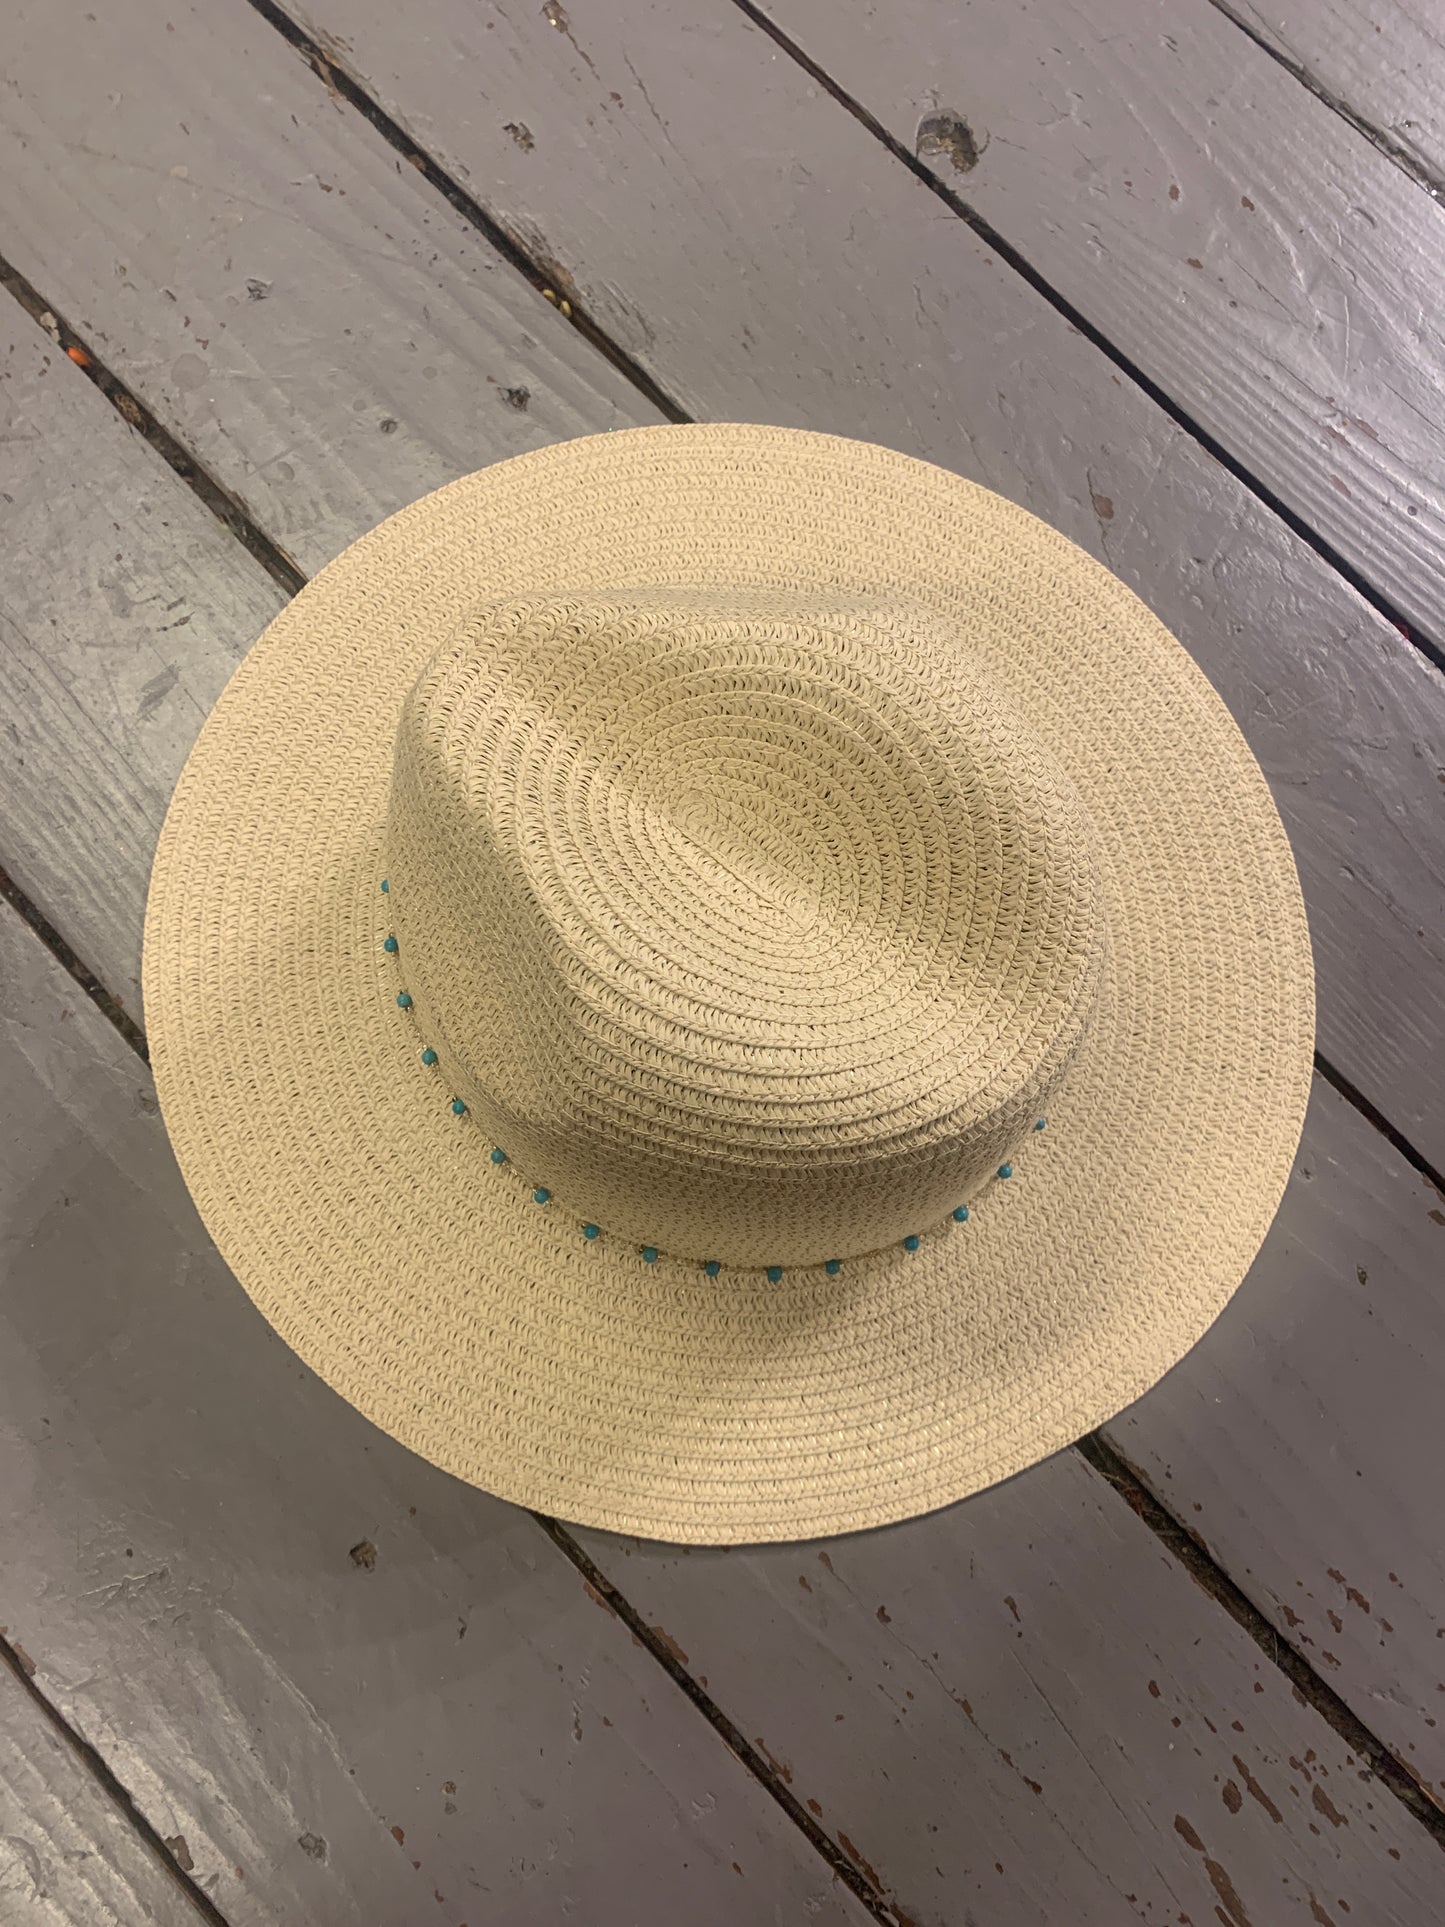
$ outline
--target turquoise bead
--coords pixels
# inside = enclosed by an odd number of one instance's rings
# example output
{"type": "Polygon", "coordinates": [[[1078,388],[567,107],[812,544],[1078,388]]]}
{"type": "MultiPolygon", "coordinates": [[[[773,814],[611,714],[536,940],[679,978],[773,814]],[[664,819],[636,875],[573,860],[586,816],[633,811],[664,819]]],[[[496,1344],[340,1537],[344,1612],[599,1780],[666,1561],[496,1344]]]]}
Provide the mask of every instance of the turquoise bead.
{"type": "Polygon", "coordinates": [[[434,1066],[438,1061],[438,1057],[436,1051],[428,1047],[421,1052],[421,1060],[424,1065],[429,1066],[434,1066]]]}
{"type": "Polygon", "coordinates": [[[825,1266],[825,1272],[830,1276],[835,1276],[840,1273],[842,1266],[840,1260],[834,1258],[826,1261],[825,1266]]]}
{"type": "Polygon", "coordinates": [[[412,999],[409,993],[405,991],[401,991],[396,998],[396,1002],[399,1007],[403,1009],[408,1009],[412,1007],[412,999]]]}
{"type": "Polygon", "coordinates": [[[905,1251],[913,1252],[919,1249],[921,1240],[917,1234],[910,1234],[902,1240],[905,1251]]]}
{"type": "Polygon", "coordinates": [[[1043,1131],[1046,1127],[1047,1119],[1040,1117],[1035,1124],[1034,1129],[1037,1133],[1043,1131]]]}
{"type": "Polygon", "coordinates": [[[464,1101],[459,1098],[455,1098],[452,1102],[451,1109],[454,1114],[460,1117],[466,1113],[467,1107],[464,1101]]]}
{"type": "Polygon", "coordinates": [[[588,1223],[583,1225],[583,1234],[586,1239],[590,1241],[598,1238],[600,1234],[600,1230],[598,1226],[592,1223],[588,1223]]]}
{"type": "Polygon", "coordinates": [[[768,1268],[766,1274],[768,1281],[775,1284],[779,1282],[783,1275],[782,1267],[773,1266],[768,1268]]]}
{"type": "Polygon", "coordinates": [[[491,1162],[495,1165],[502,1165],[506,1160],[506,1153],[498,1147],[494,1147],[490,1154],[491,1162]]]}
{"type": "Polygon", "coordinates": [[[658,1257],[658,1252],[657,1248],[649,1246],[644,1246],[641,1251],[642,1260],[646,1263],[651,1264],[656,1262],[658,1257]]]}
{"type": "Polygon", "coordinates": [[[389,893],[389,880],[385,878],[381,880],[380,888],[383,893],[389,893]]]}
{"type": "Polygon", "coordinates": [[[543,1187],[538,1187],[533,1194],[533,1201],[539,1205],[545,1205],[550,1199],[551,1194],[549,1190],[543,1187]]]}
{"type": "Polygon", "coordinates": [[[952,1214],[954,1221],[961,1223],[968,1222],[970,1215],[969,1207],[965,1206],[960,1206],[954,1209],[952,1214]]]}
{"type": "Polygon", "coordinates": [[[1013,1168],[1011,1164],[1007,1163],[1000,1165],[997,1175],[1001,1179],[1008,1179],[1012,1177],[1013,1173],[1013,1168]]]}
{"type": "Polygon", "coordinates": [[[383,949],[389,954],[396,954],[399,948],[398,939],[393,935],[388,935],[384,940],[383,949]]]}
{"type": "Polygon", "coordinates": [[[715,1260],[709,1260],[704,1266],[705,1274],[710,1278],[714,1278],[719,1275],[721,1268],[720,1262],[715,1260]]]}

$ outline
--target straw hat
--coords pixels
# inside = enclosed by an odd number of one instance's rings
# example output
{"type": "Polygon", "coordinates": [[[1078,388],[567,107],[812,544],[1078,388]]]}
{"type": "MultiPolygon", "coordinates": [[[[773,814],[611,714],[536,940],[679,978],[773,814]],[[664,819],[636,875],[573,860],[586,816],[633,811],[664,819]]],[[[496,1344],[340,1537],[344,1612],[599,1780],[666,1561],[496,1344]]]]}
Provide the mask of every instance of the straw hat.
{"type": "Polygon", "coordinates": [[[1247,1270],[1280,1198],[1299,1136],[1311,1072],[1313,981],[1298,879],[1266,785],[1236,726],[1185,652],[1123,585],[1041,521],[978,486],[886,449],[788,429],[653,427],[554,446],[464,478],[395,515],[330,565],[268,628],[221,697],[181,777],[158,847],[147,921],[144,985],[159,1092],[181,1167],[216,1244],[276,1331],[347,1400],[427,1459],[499,1495],[568,1519],[677,1541],[751,1541],[840,1532],[924,1512],[1017,1471],[1103,1421],[1151,1385],[1207,1328],[1247,1270]]]}

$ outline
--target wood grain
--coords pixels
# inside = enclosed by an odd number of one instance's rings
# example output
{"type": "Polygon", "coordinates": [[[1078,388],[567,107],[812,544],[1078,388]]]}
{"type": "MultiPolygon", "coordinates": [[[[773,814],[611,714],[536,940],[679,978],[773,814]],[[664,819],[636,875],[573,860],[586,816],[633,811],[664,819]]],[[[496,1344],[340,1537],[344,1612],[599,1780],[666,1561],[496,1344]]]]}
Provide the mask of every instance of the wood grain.
{"type": "Polygon", "coordinates": [[[1435,0],[1287,0],[1229,0],[1229,10],[1263,41],[1401,152],[1439,188],[1445,185],[1445,38],[1435,0]]]}
{"type": "Polygon", "coordinates": [[[1436,1468],[1445,1462],[1445,1410],[1438,1394],[1440,1362],[1445,1355],[1445,1198],[1409,1168],[1381,1135],[1330,1087],[1317,1078],[1304,1140],[1281,1211],[1248,1282],[1207,1336],[1158,1387],[1106,1429],[1107,1435],[1275,1624],[1445,1808],[1445,1554],[1436,1468]]]}
{"type": "Polygon", "coordinates": [[[6,19],[5,85],[0,91],[0,252],[4,252],[309,574],[381,518],[460,473],[568,436],[657,418],[626,382],[351,110],[330,96],[251,9],[232,0],[184,0],[160,10],[147,0],[120,0],[99,10],[82,0],[11,0],[6,19]]]}
{"type": "Polygon", "coordinates": [[[203,1915],[134,1830],[127,1817],[25,1691],[8,1667],[0,1664],[0,1914],[10,1927],[143,1927],[197,1927],[203,1915]]]}
{"type": "Polygon", "coordinates": [[[321,1922],[556,1923],[811,1921],[866,1927],[866,1912],[627,1631],[588,1597],[576,1572],[527,1515],[447,1478],[377,1432],[305,1370],[251,1307],[206,1240],[170,1156],[147,1071],[7,906],[0,906],[0,1377],[0,1619],[26,1649],[48,1698],[105,1759],[162,1837],[183,1836],[196,1880],[235,1927],[321,1922]]]}
{"type": "Polygon", "coordinates": [[[308,16],[368,87],[539,255],[566,265],[565,285],[693,414],[770,419],[877,439],[938,461],[1023,502],[1110,565],[1181,636],[1233,709],[1269,776],[1297,851],[1312,917],[1325,1052],[1430,1157],[1445,1161],[1445,1089],[1427,1067],[1445,1016],[1445,882],[1438,860],[1445,743],[1445,679],[1031,289],[736,10],[702,0],[624,0],[564,10],[568,33],[527,0],[480,11],[424,0],[398,11],[375,0],[310,0],[308,16]]]}
{"type": "Polygon", "coordinates": [[[172,787],[201,723],[248,645],[285,599],[280,590],[13,301],[0,294],[0,488],[4,534],[0,594],[0,861],[123,1005],[139,1015],[141,918],[152,852],[172,787]]]}
{"type": "Polygon", "coordinates": [[[831,1542],[716,1554],[580,1535],[638,1608],[685,1651],[712,1691],[904,1918],[994,1927],[1114,1927],[1121,1921],[1224,1921],[1227,1927],[1390,1921],[1393,1927],[1431,1927],[1438,1914],[1439,1850],[1260,1653],[1160,1548],[1138,1557],[1139,1522],[1076,1455],[1066,1453],[1005,1486],[931,1518],[831,1542]]]}
{"type": "Polygon", "coordinates": [[[1445,640],[1445,364],[1438,351],[1445,300],[1445,210],[1204,0],[904,0],[842,8],[826,0],[771,0],[768,13],[943,181],[981,214],[1140,369],[1438,646],[1445,640]],[[960,116],[968,136],[940,120],[960,116]]]}

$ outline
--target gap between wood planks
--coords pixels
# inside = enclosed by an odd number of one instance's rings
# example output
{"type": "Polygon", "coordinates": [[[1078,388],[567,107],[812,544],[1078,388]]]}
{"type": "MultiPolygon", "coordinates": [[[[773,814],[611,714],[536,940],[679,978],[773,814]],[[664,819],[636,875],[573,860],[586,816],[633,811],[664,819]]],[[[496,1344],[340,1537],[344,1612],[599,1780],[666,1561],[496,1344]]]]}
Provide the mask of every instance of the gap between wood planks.
{"type": "Polygon", "coordinates": [[[170,1846],[155,1829],[98,1750],[78,1734],[40,1688],[36,1686],[25,1653],[5,1638],[0,1636],[0,1664],[9,1668],[20,1686],[68,1748],[77,1755],[83,1765],[119,1809],[171,1879],[179,1886],[202,1918],[213,1927],[229,1927],[229,1923],[212,1900],[180,1864],[170,1846]]]}
{"type": "MultiPolygon", "coordinates": [[[[1255,1607],[1188,1527],[1179,1521],[1111,1445],[1096,1432],[1075,1446],[1215,1602],[1223,1607],[1314,1710],[1368,1763],[1368,1769],[1445,1848],[1445,1813],[1435,1806],[1403,1765],[1255,1607]]],[[[748,0],[733,2],[853,115],[1057,310],[1437,665],[1445,668],[1441,653],[1412,635],[1390,604],[1118,352],[987,223],[937,179],[748,0]]],[[[297,49],[326,87],[360,112],[462,216],[672,422],[693,419],[640,366],[551,284],[565,278],[539,264],[375,103],[326,51],[269,0],[247,2],[297,49]]],[[[242,498],[224,486],[101,359],[23,274],[0,256],[0,283],[288,595],[298,593],[308,579],[292,557],[259,526],[242,498]]],[[[886,1901],[795,1799],[779,1777],[557,1520],[534,1512],[536,1522],[715,1729],[726,1745],[803,1832],[835,1873],[879,1921],[894,1927],[896,1920],[886,1901]]],[[[0,892],[142,1059],[149,1061],[144,1033],[18,886],[0,869],[0,892]]],[[[0,1657],[19,1673],[28,1689],[160,1856],[213,1927],[227,1927],[223,1916],[179,1866],[99,1754],[74,1732],[29,1678],[17,1656],[0,1640],[0,1657]]],[[[1314,1067],[1416,1170],[1445,1194],[1445,1178],[1318,1052],[1314,1067]]]]}
{"type": "Polygon", "coordinates": [[[1445,180],[1434,173],[1380,127],[1363,118],[1345,101],[1331,92],[1303,63],[1293,60],[1279,47],[1271,43],[1225,0],[1208,0],[1210,4],[1255,45],[1316,98],[1380,151],[1390,162],[1437,201],[1445,203],[1445,180]]]}
{"type": "Polygon", "coordinates": [[[669,420],[678,424],[692,420],[640,365],[573,303],[566,290],[571,278],[557,266],[535,261],[512,233],[411,139],[395,119],[370,97],[334,56],[271,0],[247,0],[251,7],[293,47],[332,95],[343,100],[365,118],[401,156],[545,298],[669,420]]]}
{"type": "MultiPolygon", "coordinates": [[[[732,0],[737,9],[854,118],[1084,338],[1380,614],[1437,669],[1445,674],[1445,651],[1417,633],[1387,597],[1108,338],[981,214],[903,145],[863,104],[847,92],[752,0],[732,0]]],[[[570,278],[555,264],[538,263],[522,243],[424,150],[327,48],[272,0],[246,0],[248,4],[294,48],[329,92],[357,110],[421,176],[600,351],[667,419],[679,423],[693,420],[650,374],[553,283],[570,278]]],[[[1321,93],[1329,105],[1347,114],[1342,105],[1321,93]]]]}
{"type": "MultiPolygon", "coordinates": [[[[1104,335],[1087,316],[1049,282],[1003,234],[914,154],[863,105],[837,82],[752,0],[732,0],[732,4],[871,134],[1063,318],[1315,554],[1400,632],[1435,668],[1445,674],[1445,651],[1414,631],[1392,602],[1256,475],[1249,470],[1189,412],[1104,335]]],[[[272,0],[250,0],[250,5],[270,7],[272,0]]]]}

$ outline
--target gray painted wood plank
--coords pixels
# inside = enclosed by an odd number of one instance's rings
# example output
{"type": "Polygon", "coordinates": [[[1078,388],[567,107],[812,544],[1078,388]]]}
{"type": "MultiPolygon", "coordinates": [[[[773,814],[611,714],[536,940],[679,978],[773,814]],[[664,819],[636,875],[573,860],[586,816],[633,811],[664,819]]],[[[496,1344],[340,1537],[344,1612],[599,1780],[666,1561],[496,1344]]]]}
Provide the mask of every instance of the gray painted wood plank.
{"type": "Polygon", "coordinates": [[[133,1825],[25,1691],[8,1667],[0,1665],[0,1915],[9,1927],[197,1927],[203,1915],[133,1829],[133,1825]]]}
{"type": "Polygon", "coordinates": [[[1116,1927],[1120,1921],[1224,1921],[1228,1927],[1389,1921],[1393,1927],[1432,1927],[1438,1916],[1440,1850],[1251,1643],[1159,1546],[1140,1559],[1133,1543],[1146,1529],[1076,1454],[1066,1454],[943,1515],[842,1540],[721,1555],[581,1535],[639,1609],[659,1621],[738,1722],[903,1916],[918,1922],[988,1922],[990,1927],[1116,1927]]]}
{"type": "Polygon", "coordinates": [[[1445,32],[1434,0],[1280,0],[1229,0],[1230,9],[1260,38],[1404,154],[1437,185],[1445,183],[1445,32]]]}
{"type": "Polygon", "coordinates": [[[276,585],[14,302],[0,294],[0,498],[4,543],[0,587],[0,861],[125,1007],[139,1014],[141,915],[153,848],[172,787],[200,724],[251,641],[285,599],[276,585]]]}
{"type": "Polygon", "coordinates": [[[1445,644],[1445,372],[1439,318],[1445,311],[1445,210],[1204,0],[905,0],[841,8],[825,0],[771,0],[769,14],[944,182],[989,220],[1088,319],[1430,639],[1445,644]],[[970,133],[939,139],[940,109],[961,116],[970,133]]]}
{"type": "Polygon", "coordinates": [[[1155,1390],[1106,1429],[1109,1438],[1323,1677],[1335,1687],[1445,1808],[1445,1552],[1438,1468],[1445,1463],[1445,1409],[1438,1390],[1445,1351],[1445,1198],[1412,1170],[1360,1114],[1317,1077],[1300,1157],[1276,1223],[1248,1283],[1204,1339],[1155,1390]]]}
{"type": "Polygon", "coordinates": [[[0,1620],[25,1647],[48,1698],[99,1752],[162,1837],[183,1836],[195,1878],[235,1927],[334,1921],[538,1922],[824,1922],[863,1927],[865,1911],[644,1650],[586,1594],[578,1574],[529,1517],[437,1472],[373,1429],[301,1366],[249,1305],[207,1242],[171,1160],[146,1069],[7,907],[0,906],[0,1269],[0,1620]]]}
{"type": "MultiPolygon", "coordinates": [[[[1263,1521],[1262,1526],[1268,1530],[1268,1524],[1270,1524],[1267,1519],[1263,1521]]],[[[76,382],[80,382],[78,381],[82,379],[78,376],[73,376],[73,380],[76,382]]],[[[137,898],[137,913],[139,913],[139,898],[137,898]]],[[[62,374],[66,374],[67,370],[62,370],[62,374]]],[[[64,780],[64,777],[61,779],[64,780]]],[[[827,424],[824,425],[827,426],[827,424]]],[[[1227,570],[1224,571],[1227,572],[1227,570]]]]}
{"type": "Polygon", "coordinates": [[[12,0],[7,9],[4,88],[0,88],[0,247],[309,574],[377,520],[454,476],[559,438],[657,418],[627,382],[355,113],[328,95],[272,30],[244,4],[119,0],[99,10],[82,0],[12,0]]]}
{"type": "Polygon", "coordinates": [[[1437,860],[1445,747],[1445,680],[1252,496],[1223,471],[734,8],[707,0],[617,0],[563,10],[567,33],[528,0],[480,11],[420,0],[401,11],[372,0],[308,0],[307,14],[388,108],[541,255],[566,264],[568,288],[688,409],[704,417],[766,418],[877,439],[938,461],[1023,502],[1109,564],[1182,638],[1232,707],[1271,780],[1299,856],[1317,950],[1323,1047],[1348,1077],[1433,1157],[1445,1158],[1445,1091],[1427,1067],[1445,1015],[1445,884],[1437,860]]]}

